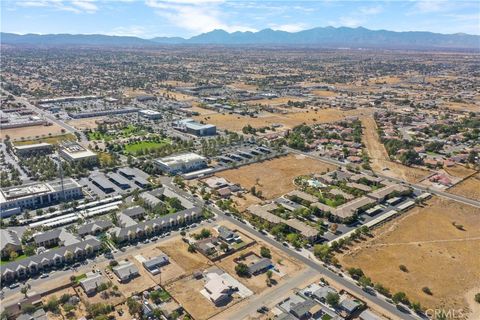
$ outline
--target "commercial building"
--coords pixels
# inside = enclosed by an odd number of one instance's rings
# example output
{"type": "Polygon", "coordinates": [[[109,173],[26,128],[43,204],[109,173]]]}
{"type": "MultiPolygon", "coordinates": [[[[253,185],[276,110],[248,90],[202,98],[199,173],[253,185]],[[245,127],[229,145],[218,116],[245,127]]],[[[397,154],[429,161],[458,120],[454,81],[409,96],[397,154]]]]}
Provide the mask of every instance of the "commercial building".
{"type": "Polygon", "coordinates": [[[68,115],[73,118],[76,119],[82,118],[95,117],[113,115],[123,114],[134,113],[138,112],[141,109],[137,108],[119,108],[117,109],[95,110],[83,112],[69,112],[68,115]]]}
{"type": "Polygon", "coordinates": [[[96,186],[100,189],[105,193],[111,193],[115,191],[115,188],[112,182],[108,179],[102,174],[99,174],[89,177],[89,180],[96,186]]]}
{"type": "Polygon", "coordinates": [[[77,199],[83,197],[81,186],[74,180],[70,178],[68,178],[61,180],[57,180],[49,182],[38,182],[21,186],[17,186],[0,189],[0,216],[3,218],[19,213],[23,209],[35,209],[55,204],[63,200],[68,200],[77,199]]]}
{"type": "Polygon", "coordinates": [[[20,156],[42,155],[52,153],[53,149],[53,147],[50,143],[40,143],[32,144],[16,146],[14,147],[15,153],[19,156],[20,156]]]}
{"type": "Polygon", "coordinates": [[[155,164],[163,171],[173,174],[180,173],[185,173],[193,171],[202,169],[207,167],[207,163],[206,158],[195,153],[183,153],[185,154],[180,154],[166,157],[155,160],[155,164]]]}
{"type": "Polygon", "coordinates": [[[160,119],[162,118],[162,114],[159,112],[154,110],[146,109],[145,110],[141,110],[139,111],[139,115],[145,118],[152,120],[160,119]]]}
{"type": "Polygon", "coordinates": [[[93,152],[87,149],[75,142],[69,142],[64,144],[60,147],[59,154],[60,156],[69,162],[84,161],[88,161],[97,162],[98,160],[97,155],[93,152]]]}
{"type": "Polygon", "coordinates": [[[177,121],[173,124],[175,129],[191,134],[198,136],[208,136],[215,135],[216,133],[216,126],[211,124],[202,124],[197,122],[192,119],[185,119],[177,121]]]}

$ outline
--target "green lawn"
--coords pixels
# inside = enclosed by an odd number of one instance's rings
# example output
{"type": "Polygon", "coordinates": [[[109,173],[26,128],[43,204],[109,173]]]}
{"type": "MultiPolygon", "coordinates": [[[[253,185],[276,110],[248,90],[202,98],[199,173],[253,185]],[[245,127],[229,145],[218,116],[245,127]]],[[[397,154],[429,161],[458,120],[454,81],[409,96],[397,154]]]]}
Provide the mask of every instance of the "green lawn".
{"type": "Polygon", "coordinates": [[[2,265],[15,261],[17,261],[27,258],[27,255],[23,254],[21,255],[20,255],[14,260],[0,260],[0,265],[2,265]]]}
{"type": "Polygon", "coordinates": [[[114,134],[104,133],[97,131],[90,132],[88,135],[89,140],[99,140],[110,141],[116,138],[125,138],[133,135],[140,136],[144,136],[146,133],[146,131],[134,125],[128,125],[128,126],[124,128],[120,131],[114,134]]]}
{"type": "Polygon", "coordinates": [[[54,136],[48,136],[37,139],[16,141],[15,140],[14,145],[18,146],[25,145],[41,143],[43,142],[53,144],[59,144],[60,142],[67,141],[76,141],[76,136],[73,134],[69,133],[67,134],[60,135],[54,136]]]}
{"type": "Polygon", "coordinates": [[[80,281],[87,278],[87,275],[85,274],[80,274],[82,275],[75,276],[75,280],[74,282],[78,284],[80,281]]]}
{"type": "Polygon", "coordinates": [[[167,141],[169,140],[165,140],[160,142],[150,141],[142,141],[128,144],[124,146],[125,153],[134,155],[138,154],[141,149],[143,152],[152,150],[153,149],[157,149],[171,142],[167,141]]]}

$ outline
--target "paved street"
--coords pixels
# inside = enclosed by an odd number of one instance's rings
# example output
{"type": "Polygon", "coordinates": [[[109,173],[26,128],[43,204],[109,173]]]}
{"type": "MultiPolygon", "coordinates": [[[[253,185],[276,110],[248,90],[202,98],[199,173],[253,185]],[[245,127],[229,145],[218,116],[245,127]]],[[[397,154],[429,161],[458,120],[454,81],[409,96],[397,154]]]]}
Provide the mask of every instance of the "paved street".
{"type": "MultiPolygon", "coordinates": [[[[394,178],[377,173],[376,173],[379,177],[401,183],[403,183],[411,187],[422,191],[427,192],[466,204],[474,206],[480,208],[480,201],[475,200],[452,194],[442,191],[437,190],[424,186],[417,184],[410,183],[398,178],[394,178]]],[[[309,157],[335,165],[340,166],[346,166],[346,164],[340,161],[320,156],[315,155],[297,150],[289,148],[287,148],[289,151],[309,157]]]]}

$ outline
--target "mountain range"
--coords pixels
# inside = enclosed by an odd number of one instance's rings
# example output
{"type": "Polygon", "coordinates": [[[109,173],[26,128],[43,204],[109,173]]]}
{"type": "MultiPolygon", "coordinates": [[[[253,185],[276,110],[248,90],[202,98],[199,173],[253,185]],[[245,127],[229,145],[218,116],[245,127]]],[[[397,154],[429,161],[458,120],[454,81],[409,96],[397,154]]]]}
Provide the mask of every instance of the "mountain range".
{"type": "Polygon", "coordinates": [[[113,36],[97,34],[86,35],[82,34],[50,34],[46,35],[30,34],[21,35],[10,33],[0,33],[0,44],[21,45],[66,46],[78,45],[89,46],[115,46],[134,47],[168,45],[267,45],[290,46],[304,46],[338,48],[386,48],[409,49],[480,49],[480,35],[458,34],[443,34],[428,32],[413,31],[409,32],[398,32],[383,30],[371,30],[361,27],[356,28],[340,27],[320,27],[297,32],[289,32],[269,29],[265,29],[257,32],[237,32],[229,33],[223,30],[215,30],[186,39],[179,37],[159,37],[148,39],[131,36],[113,36]]]}

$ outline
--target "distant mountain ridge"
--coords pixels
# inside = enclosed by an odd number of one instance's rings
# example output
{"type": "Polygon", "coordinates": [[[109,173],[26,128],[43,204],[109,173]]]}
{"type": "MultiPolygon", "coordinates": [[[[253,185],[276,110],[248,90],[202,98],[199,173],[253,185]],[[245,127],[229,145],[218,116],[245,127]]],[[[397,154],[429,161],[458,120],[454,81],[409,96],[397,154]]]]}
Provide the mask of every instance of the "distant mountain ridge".
{"type": "Polygon", "coordinates": [[[480,49],[480,36],[465,34],[443,34],[417,31],[401,32],[382,30],[371,30],[361,27],[355,28],[341,27],[337,28],[331,27],[321,27],[292,33],[284,31],[266,29],[256,32],[237,32],[229,33],[223,30],[215,30],[186,39],[179,37],[159,37],[148,39],[130,36],[111,36],[98,34],[92,35],[53,34],[45,35],[30,34],[22,35],[7,33],[0,34],[2,44],[27,45],[81,45],[104,46],[131,46],[135,47],[142,46],[177,45],[181,44],[188,45],[259,45],[312,46],[336,48],[340,47],[359,48],[387,48],[424,49],[447,48],[470,49],[480,49]]]}

